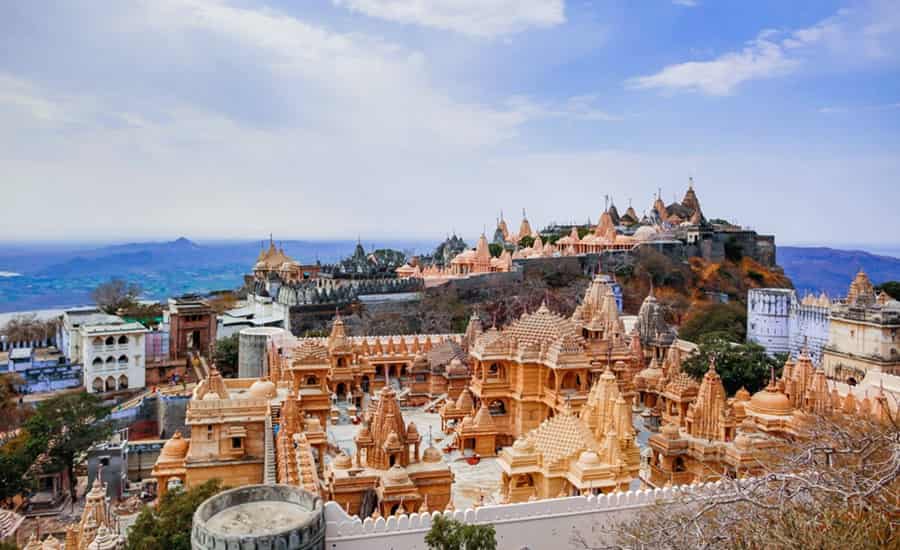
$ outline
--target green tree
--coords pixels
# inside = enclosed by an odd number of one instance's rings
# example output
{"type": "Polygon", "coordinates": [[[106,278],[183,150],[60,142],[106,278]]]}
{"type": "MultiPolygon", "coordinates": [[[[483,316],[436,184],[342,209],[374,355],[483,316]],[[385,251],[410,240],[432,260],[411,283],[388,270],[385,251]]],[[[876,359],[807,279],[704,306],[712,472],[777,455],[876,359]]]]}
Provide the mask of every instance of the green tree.
{"type": "Polygon", "coordinates": [[[900,300],[900,281],[888,281],[876,287],[876,289],[884,292],[892,298],[896,300],[900,300]]]}
{"type": "Polygon", "coordinates": [[[526,235],[520,239],[518,243],[520,247],[525,248],[533,246],[534,242],[535,239],[533,237],[526,235]]]}
{"type": "Polygon", "coordinates": [[[70,490],[74,495],[76,479],[74,468],[77,459],[93,444],[106,438],[111,434],[113,427],[108,418],[110,408],[103,405],[101,399],[95,395],[83,392],[56,396],[39,403],[33,415],[25,422],[24,427],[28,435],[26,446],[26,455],[35,458],[46,452],[50,460],[49,467],[65,468],[69,474],[70,490]]]}
{"type": "Polygon", "coordinates": [[[0,542],[0,550],[18,550],[18,546],[12,543],[8,542],[0,542]]]}
{"type": "Polygon", "coordinates": [[[174,489],[166,493],[155,508],[147,507],[142,510],[129,533],[126,550],[190,550],[191,546],[190,538],[193,514],[202,502],[225,489],[219,479],[213,479],[188,490],[174,489]]]}
{"type": "Polygon", "coordinates": [[[26,473],[36,457],[30,455],[26,444],[28,440],[28,433],[22,432],[16,437],[6,440],[0,448],[0,502],[20,494],[27,493],[32,487],[33,479],[26,477],[26,473]]]}
{"type": "Polygon", "coordinates": [[[138,297],[141,292],[141,286],[134,284],[130,284],[123,280],[118,278],[113,278],[107,282],[100,284],[91,292],[91,296],[96,305],[105,312],[111,314],[115,314],[119,309],[123,308],[127,309],[134,306],[138,297]]]}
{"type": "Polygon", "coordinates": [[[720,334],[711,333],[705,336],[700,340],[698,353],[687,359],[683,365],[683,370],[698,381],[702,380],[709,367],[710,361],[714,359],[716,368],[728,395],[733,395],[742,387],[746,388],[750,393],[754,393],[766,386],[772,369],[778,374],[785,360],[784,356],[769,357],[762,346],[754,343],[734,344],[720,334]]]}
{"type": "Polygon", "coordinates": [[[15,388],[25,382],[18,373],[7,373],[0,375],[0,433],[7,432],[19,428],[30,411],[30,407],[19,404],[20,395],[15,388]]]}
{"type": "Polygon", "coordinates": [[[698,342],[705,336],[709,334],[717,334],[732,342],[743,342],[746,338],[746,328],[747,318],[745,309],[738,304],[713,304],[703,308],[684,323],[678,330],[679,338],[693,342],[698,342]]]}
{"type": "Polygon", "coordinates": [[[491,525],[478,525],[466,524],[440,515],[435,517],[431,527],[424,539],[430,550],[496,550],[497,546],[495,528],[491,525]]]}
{"type": "Polygon", "coordinates": [[[496,243],[490,243],[488,246],[491,257],[498,257],[502,254],[503,250],[503,245],[496,243]]]}
{"type": "Polygon", "coordinates": [[[218,368],[224,376],[229,377],[236,374],[237,370],[238,361],[239,341],[238,334],[234,334],[224,338],[217,339],[215,343],[214,355],[215,361],[218,368]]]}

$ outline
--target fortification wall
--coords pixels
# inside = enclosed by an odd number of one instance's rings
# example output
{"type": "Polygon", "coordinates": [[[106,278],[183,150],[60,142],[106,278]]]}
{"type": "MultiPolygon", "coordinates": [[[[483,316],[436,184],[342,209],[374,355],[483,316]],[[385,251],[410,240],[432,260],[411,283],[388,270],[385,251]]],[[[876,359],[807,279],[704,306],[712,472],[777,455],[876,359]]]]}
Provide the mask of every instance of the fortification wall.
{"type": "MultiPolygon", "coordinates": [[[[542,549],[561,549],[571,547],[570,540],[574,534],[579,534],[595,548],[613,543],[613,529],[616,524],[635,518],[636,514],[647,507],[662,503],[672,503],[679,495],[679,489],[664,488],[595,496],[579,496],[513,504],[490,506],[443,513],[459,521],[478,524],[491,524],[495,527],[498,548],[503,550],[542,549]]],[[[337,503],[329,502],[325,504],[326,538],[328,548],[332,550],[367,550],[373,548],[390,548],[394,550],[426,550],[424,537],[438,512],[397,516],[362,521],[356,516],[350,517],[337,503]]],[[[718,483],[694,486],[691,490],[714,490],[721,487],[718,483]]]]}
{"type": "Polygon", "coordinates": [[[771,354],[789,352],[791,340],[790,325],[790,317],[791,305],[794,298],[794,291],[789,289],[750,289],[748,293],[747,310],[748,317],[747,326],[747,340],[762,345],[771,354]]]}

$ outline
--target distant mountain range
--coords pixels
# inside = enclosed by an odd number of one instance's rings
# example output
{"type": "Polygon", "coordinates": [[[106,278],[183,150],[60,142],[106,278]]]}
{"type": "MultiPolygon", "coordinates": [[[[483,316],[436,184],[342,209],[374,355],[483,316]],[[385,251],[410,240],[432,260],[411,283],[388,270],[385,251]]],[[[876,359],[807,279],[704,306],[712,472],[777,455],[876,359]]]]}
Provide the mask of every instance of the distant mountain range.
{"type": "MultiPolygon", "coordinates": [[[[26,245],[11,242],[0,247],[0,312],[60,308],[89,304],[91,289],[115,276],[140,285],[146,298],[159,299],[190,292],[203,292],[236,288],[242,284],[242,276],[251,269],[264,243],[257,241],[241,241],[196,243],[184,237],[173,241],[121,244],[108,246],[60,245],[26,245]]],[[[875,283],[900,279],[900,259],[853,250],[783,246],[778,248],[778,262],[799,290],[824,290],[839,297],[845,294],[850,281],[860,267],[864,268],[875,283]]],[[[334,262],[351,254],[356,244],[354,240],[332,241],[309,241],[291,240],[276,243],[289,255],[301,262],[334,262]]],[[[408,240],[383,240],[363,243],[366,249],[391,248],[410,253],[426,253],[434,250],[436,242],[408,240]]]]}
{"type": "MultiPolygon", "coordinates": [[[[196,243],[184,237],[173,241],[125,244],[97,247],[21,245],[0,248],[0,273],[9,272],[0,278],[0,312],[68,307],[90,303],[90,292],[99,284],[115,277],[139,284],[147,299],[161,299],[180,294],[237,288],[242,284],[242,276],[251,270],[264,243],[247,241],[196,243]]],[[[288,255],[301,262],[334,262],[351,254],[357,241],[294,241],[277,242],[288,255]]],[[[391,248],[414,253],[432,251],[436,242],[398,241],[363,242],[366,249],[391,248]]]]}
{"type": "Polygon", "coordinates": [[[831,296],[841,297],[846,294],[849,284],[860,268],[864,269],[874,283],[878,284],[894,280],[900,280],[900,258],[874,254],[859,250],[843,250],[824,247],[799,247],[779,246],[777,250],[777,262],[791,279],[799,291],[825,291],[831,296]]]}

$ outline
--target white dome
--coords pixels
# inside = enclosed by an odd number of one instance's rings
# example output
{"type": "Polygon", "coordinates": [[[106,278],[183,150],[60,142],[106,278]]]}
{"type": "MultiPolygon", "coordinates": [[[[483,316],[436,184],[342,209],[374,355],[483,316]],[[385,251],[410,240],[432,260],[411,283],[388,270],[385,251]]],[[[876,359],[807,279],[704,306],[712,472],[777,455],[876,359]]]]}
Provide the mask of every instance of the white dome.
{"type": "Polygon", "coordinates": [[[634,238],[640,241],[646,241],[651,239],[658,234],[657,229],[651,226],[642,226],[633,234],[634,238]]]}

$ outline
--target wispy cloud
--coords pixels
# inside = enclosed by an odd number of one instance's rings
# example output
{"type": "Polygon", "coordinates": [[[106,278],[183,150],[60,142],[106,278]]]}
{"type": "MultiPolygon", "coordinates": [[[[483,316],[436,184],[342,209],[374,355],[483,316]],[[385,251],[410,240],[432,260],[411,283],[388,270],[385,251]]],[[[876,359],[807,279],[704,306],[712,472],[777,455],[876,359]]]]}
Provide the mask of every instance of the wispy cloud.
{"type": "Polygon", "coordinates": [[[672,0],[673,4],[684,7],[697,7],[699,4],[698,0],[672,0]]]}
{"type": "Polygon", "coordinates": [[[476,37],[493,37],[515,33],[530,28],[542,28],[554,26],[565,22],[565,0],[332,0],[333,4],[379,19],[452,31],[476,37]]]}
{"type": "Polygon", "coordinates": [[[633,89],[655,89],[667,92],[695,92],[714,96],[731,95],[744,82],[780,77],[796,72],[813,57],[819,59],[823,65],[840,58],[850,64],[895,55],[900,36],[900,9],[897,4],[873,0],[854,10],[844,9],[812,26],[791,31],[763,30],[740,51],[727,52],[709,61],[690,61],[667,66],[656,73],[627,80],[626,87],[633,89]]]}
{"type": "Polygon", "coordinates": [[[624,120],[623,116],[609,113],[597,107],[598,95],[591,94],[571,97],[559,102],[538,101],[526,96],[514,96],[507,101],[507,105],[512,111],[520,114],[524,120],[553,119],[561,119],[608,122],[624,120]]]}
{"type": "Polygon", "coordinates": [[[818,111],[819,113],[828,115],[831,114],[839,114],[865,112],[880,111],[888,111],[900,109],[900,102],[896,103],[891,103],[874,105],[852,106],[829,106],[821,107],[818,111]]]}

